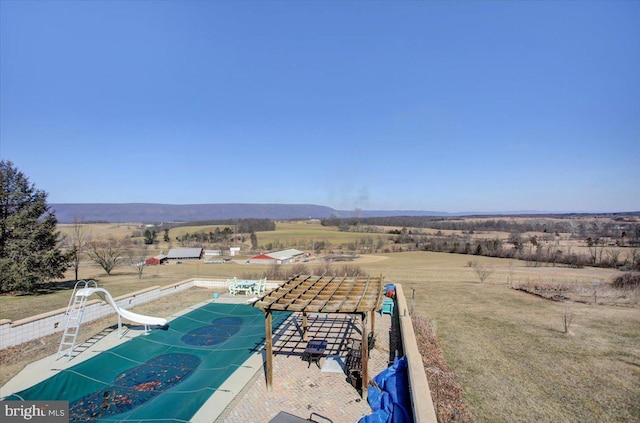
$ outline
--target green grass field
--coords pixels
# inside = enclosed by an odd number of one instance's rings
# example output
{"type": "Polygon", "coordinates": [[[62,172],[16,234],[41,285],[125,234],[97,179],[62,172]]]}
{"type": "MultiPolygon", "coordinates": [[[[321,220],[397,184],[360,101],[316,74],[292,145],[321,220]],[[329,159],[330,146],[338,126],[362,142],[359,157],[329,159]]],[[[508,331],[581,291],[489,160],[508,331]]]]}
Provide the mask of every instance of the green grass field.
{"type": "MultiPolygon", "coordinates": [[[[426,252],[405,252],[363,256],[360,260],[348,264],[359,266],[364,273],[384,276],[387,282],[403,284],[404,291],[415,310],[428,317],[440,340],[446,359],[459,378],[475,421],[506,422],[603,422],[640,421],[640,308],[637,303],[625,306],[556,302],[511,289],[510,283],[529,280],[578,283],[588,286],[594,280],[609,281],[621,272],[602,268],[527,267],[525,263],[515,260],[426,252]],[[472,267],[467,266],[470,260],[475,260],[491,272],[485,283],[480,283],[472,267]],[[571,315],[572,319],[568,332],[564,332],[563,317],[571,315]]],[[[229,277],[251,272],[258,273],[268,270],[269,266],[248,265],[241,259],[235,263],[217,265],[189,262],[146,268],[142,280],[138,280],[133,269],[119,268],[110,277],[94,265],[85,265],[80,272],[80,278],[95,278],[115,296],[154,285],[164,285],[192,277],[229,277]]],[[[70,291],[56,291],[48,295],[16,297],[0,296],[1,317],[15,319],[32,315],[39,312],[66,306],[70,291]]],[[[269,239],[291,240],[325,236],[332,242],[362,234],[343,233],[316,225],[300,224],[280,224],[274,233],[258,233],[260,245],[269,239]]]]}
{"type": "Polygon", "coordinates": [[[350,244],[356,243],[364,238],[369,238],[375,243],[379,237],[389,238],[389,234],[379,233],[370,233],[340,232],[334,227],[327,227],[323,226],[318,223],[300,222],[278,222],[275,231],[271,231],[257,232],[258,244],[262,247],[269,245],[269,244],[282,246],[284,248],[311,248],[312,243],[317,244],[321,242],[325,244],[326,249],[341,249],[350,244]]]}
{"type": "MultiPolygon", "coordinates": [[[[276,231],[260,231],[256,232],[259,244],[263,245],[277,241],[288,244],[303,243],[310,244],[313,239],[320,241],[327,241],[335,245],[339,245],[343,243],[353,242],[367,236],[373,237],[378,236],[389,236],[383,233],[377,234],[368,234],[349,232],[343,232],[337,231],[335,227],[325,227],[316,222],[293,222],[286,221],[282,222],[276,222],[276,231]]],[[[174,239],[188,233],[195,233],[202,232],[207,233],[215,231],[215,228],[224,229],[225,225],[209,225],[205,226],[182,226],[174,228],[169,231],[170,238],[174,239]]]]}

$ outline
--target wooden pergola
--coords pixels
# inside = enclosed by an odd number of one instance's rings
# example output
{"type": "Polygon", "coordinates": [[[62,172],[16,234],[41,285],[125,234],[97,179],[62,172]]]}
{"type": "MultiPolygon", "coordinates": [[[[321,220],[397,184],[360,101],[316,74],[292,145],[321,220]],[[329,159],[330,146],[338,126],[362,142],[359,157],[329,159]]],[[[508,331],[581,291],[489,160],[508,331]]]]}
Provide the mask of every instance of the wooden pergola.
{"type": "Polygon", "coordinates": [[[370,329],[374,331],[375,317],[375,312],[380,309],[384,294],[383,277],[358,276],[352,277],[297,275],[290,278],[281,286],[267,293],[253,303],[253,307],[259,307],[265,314],[266,364],[266,384],[268,390],[272,390],[273,368],[273,352],[272,311],[282,311],[301,312],[303,317],[303,340],[307,340],[307,313],[332,313],[355,314],[360,316],[362,332],[361,352],[362,364],[363,398],[367,396],[366,382],[368,381],[368,332],[366,323],[367,315],[370,315],[370,329]]]}

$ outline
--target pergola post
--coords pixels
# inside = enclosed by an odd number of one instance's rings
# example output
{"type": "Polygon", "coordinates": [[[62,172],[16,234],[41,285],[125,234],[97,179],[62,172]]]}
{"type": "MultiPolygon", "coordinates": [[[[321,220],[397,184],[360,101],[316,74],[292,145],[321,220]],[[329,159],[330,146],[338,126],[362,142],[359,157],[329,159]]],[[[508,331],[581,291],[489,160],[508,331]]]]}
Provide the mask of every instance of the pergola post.
{"type": "Polygon", "coordinates": [[[373,333],[375,333],[375,313],[376,313],[375,309],[370,311],[370,321],[371,319],[370,327],[370,331],[373,333]]]}
{"type": "Polygon", "coordinates": [[[306,341],[308,340],[308,324],[307,313],[303,311],[302,314],[303,331],[302,336],[303,340],[306,341]]]}
{"type": "Polygon", "coordinates": [[[266,309],[265,312],[265,330],[266,362],[266,383],[267,391],[272,391],[273,389],[272,385],[273,373],[273,353],[272,351],[273,347],[272,336],[272,313],[270,309],[266,309]]]}
{"type": "Polygon", "coordinates": [[[365,401],[367,399],[368,389],[368,349],[368,334],[366,322],[366,313],[361,313],[362,323],[362,340],[361,344],[362,350],[361,356],[362,364],[362,397],[365,401]]]}

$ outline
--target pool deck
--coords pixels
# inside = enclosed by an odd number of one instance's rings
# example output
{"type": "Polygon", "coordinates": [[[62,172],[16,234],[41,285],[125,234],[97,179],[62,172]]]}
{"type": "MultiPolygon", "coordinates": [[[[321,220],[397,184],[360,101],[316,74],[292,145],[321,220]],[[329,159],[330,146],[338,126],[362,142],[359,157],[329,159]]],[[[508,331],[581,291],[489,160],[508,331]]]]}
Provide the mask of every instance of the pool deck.
{"type": "MultiPolygon", "coordinates": [[[[240,392],[237,392],[234,399],[219,417],[212,421],[230,423],[267,422],[279,412],[284,411],[302,418],[308,418],[312,412],[322,416],[335,423],[352,423],[373,412],[366,401],[361,399],[361,394],[348,382],[344,373],[327,372],[315,365],[302,360],[302,356],[306,343],[301,338],[296,325],[300,316],[294,313],[291,319],[285,322],[276,334],[278,338],[274,343],[273,391],[267,391],[264,371],[261,364],[259,370],[240,392]]],[[[351,316],[329,314],[326,318],[322,316],[309,317],[309,339],[318,338],[329,340],[327,355],[344,355],[345,339],[349,337],[360,337],[353,323],[351,316]]],[[[395,355],[395,349],[390,353],[391,336],[391,316],[376,314],[375,323],[376,338],[375,347],[371,350],[369,364],[369,374],[371,378],[388,367],[389,360],[395,355]]],[[[328,358],[322,358],[319,365],[324,368],[328,358]]],[[[325,421],[315,416],[320,421],[325,421]]]]}
{"type": "MultiPolygon", "coordinates": [[[[314,412],[314,418],[321,421],[352,423],[371,413],[371,409],[360,393],[347,380],[343,372],[322,371],[337,362],[325,356],[345,356],[346,338],[359,338],[359,324],[355,324],[354,315],[310,315],[308,321],[309,339],[318,338],[327,339],[329,344],[324,357],[318,365],[301,360],[306,343],[300,335],[301,316],[296,312],[274,332],[273,388],[270,392],[266,389],[264,349],[253,355],[227,379],[190,420],[194,423],[228,422],[247,423],[269,422],[280,410],[306,419],[314,412]],[[317,415],[324,416],[328,420],[323,420],[317,415]]],[[[131,326],[120,339],[116,330],[106,330],[77,347],[73,360],[63,357],[57,360],[55,354],[30,364],[0,389],[0,398],[30,387],[62,370],[75,365],[117,345],[144,334],[143,326],[131,326]]],[[[376,314],[375,322],[376,342],[370,353],[369,368],[369,377],[373,377],[388,366],[395,353],[395,332],[390,315],[376,314]]],[[[223,303],[246,303],[247,297],[231,296],[225,294],[213,301],[223,303]]],[[[203,305],[202,302],[171,317],[177,317],[203,305]]]]}

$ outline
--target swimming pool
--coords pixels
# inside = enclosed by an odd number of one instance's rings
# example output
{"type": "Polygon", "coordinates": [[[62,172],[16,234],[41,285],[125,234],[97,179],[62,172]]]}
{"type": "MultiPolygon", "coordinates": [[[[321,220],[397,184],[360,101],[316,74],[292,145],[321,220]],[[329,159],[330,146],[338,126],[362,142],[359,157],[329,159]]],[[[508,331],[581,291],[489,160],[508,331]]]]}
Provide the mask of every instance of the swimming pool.
{"type": "MultiPolygon", "coordinates": [[[[140,336],[65,370],[48,379],[29,388],[9,396],[5,400],[69,400],[70,422],[90,421],[119,422],[187,422],[230,375],[265,343],[264,315],[259,309],[243,304],[208,303],[199,308],[173,320],[166,331],[156,330],[145,336],[140,336]]],[[[277,328],[291,313],[285,312],[273,314],[273,330],[277,328]]]]}

